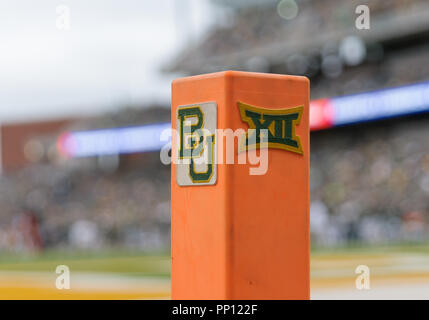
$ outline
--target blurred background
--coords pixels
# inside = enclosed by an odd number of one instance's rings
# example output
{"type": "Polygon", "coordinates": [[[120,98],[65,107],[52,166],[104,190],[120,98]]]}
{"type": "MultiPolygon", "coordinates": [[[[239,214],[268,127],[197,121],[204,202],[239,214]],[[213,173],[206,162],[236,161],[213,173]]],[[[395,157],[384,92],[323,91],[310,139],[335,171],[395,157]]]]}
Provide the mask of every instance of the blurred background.
{"type": "Polygon", "coordinates": [[[160,139],[161,132],[170,126],[170,82],[177,77],[231,69],[307,76],[311,81],[311,192],[312,298],[429,298],[429,2],[425,0],[344,1],[336,0],[170,0],[151,1],[17,0],[0,3],[0,298],[169,298],[170,196],[170,167],[161,163],[159,151],[167,142],[160,139]],[[72,290],[55,290],[55,267],[61,264],[69,265],[72,276],[72,290]],[[371,270],[371,290],[355,290],[355,267],[366,264],[371,270]],[[369,7],[369,30],[361,27],[359,4],[369,7]]]}

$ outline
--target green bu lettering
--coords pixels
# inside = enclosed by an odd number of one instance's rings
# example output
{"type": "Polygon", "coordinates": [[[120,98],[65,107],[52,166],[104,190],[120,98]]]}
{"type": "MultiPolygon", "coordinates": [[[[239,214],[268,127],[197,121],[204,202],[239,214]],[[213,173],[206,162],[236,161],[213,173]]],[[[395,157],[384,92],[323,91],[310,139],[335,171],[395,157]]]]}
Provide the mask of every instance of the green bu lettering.
{"type": "Polygon", "coordinates": [[[215,145],[216,141],[215,136],[217,120],[217,108],[216,104],[212,102],[189,106],[180,106],[177,111],[178,149],[177,151],[179,162],[177,169],[177,181],[179,185],[190,185],[213,184],[216,182],[216,152],[215,145]]]}

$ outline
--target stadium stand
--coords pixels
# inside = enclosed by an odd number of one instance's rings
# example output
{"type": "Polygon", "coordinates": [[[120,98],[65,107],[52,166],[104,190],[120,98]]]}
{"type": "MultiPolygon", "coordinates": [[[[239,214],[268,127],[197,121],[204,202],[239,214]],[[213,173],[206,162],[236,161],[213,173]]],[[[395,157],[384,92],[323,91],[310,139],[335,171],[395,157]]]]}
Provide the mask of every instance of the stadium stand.
{"type": "MultiPolygon", "coordinates": [[[[59,153],[56,147],[56,139],[64,130],[93,129],[149,123],[168,120],[170,116],[169,109],[157,107],[146,109],[129,109],[99,117],[77,120],[47,134],[32,135],[30,141],[38,141],[42,152],[36,161],[18,170],[4,172],[0,179],[0,204],[2,208],[0,218],[0,250],[36,250],[46,247],[100,248],[104,247],[121,246],[146,250],[159,250],[169,246],[170,213],[169,209],[170,189],[169,184],[170,168],[159,162],[159,152],[141,154],[115,155],[85,158],[65,159],[59,153]],[[34,246],[34,237],[24,237],[29,215],[37,222],[42,241],[38,246],[34,246]]],[[[3,148],[3,153],[9,152],[3,148]]]]}
{"type": "MultiPolygon", "coordinates": [[[[165,70],[189,75],[230,69],[305,75],[311,78],[311,99],[340,96],[429,80],[429,4],[426,0],[346,1],[335,0],[315,1],[297,1],[300,13],[292,20],[284,20],[276,10],[277,1],[243,2],[241,6],[231,7],[230,1],[213,1],[227,7],[225,17],[200,41],[183,52],[165,70]],[[371,30],[357,30],[354,26],[356,5],[366,3],[371,8],[371,30]],[[362,49],[362,56],[351,62],[346,52],[349,43],[362,49]]],[[[170,109],[157,106],[149,109],[127,109],[97,118],[79,119],[48,133],[38,133],[28,137],[32,141],[22,153],[28,157],[19,169],[5,172],[0,178],[0,250],[38,250],[45,247],[59,247],[96,248],[120,245],[149,251],[169,247],[170,209],[170,168],[160,163],[159,152],[64,159],[55,147],[58,136],[65,131],[131,126],[169,121],[170,109]]],[[[312,239],[314,245],[331,246],[354,243],[379,243],[426,240],[429,220],[429,119],[427,115],[419,115],[312,132],[311,138],[311,217],[312,239]]],[[[7,153],[14,143],[3,144],[2,153],[7,153]]]]}

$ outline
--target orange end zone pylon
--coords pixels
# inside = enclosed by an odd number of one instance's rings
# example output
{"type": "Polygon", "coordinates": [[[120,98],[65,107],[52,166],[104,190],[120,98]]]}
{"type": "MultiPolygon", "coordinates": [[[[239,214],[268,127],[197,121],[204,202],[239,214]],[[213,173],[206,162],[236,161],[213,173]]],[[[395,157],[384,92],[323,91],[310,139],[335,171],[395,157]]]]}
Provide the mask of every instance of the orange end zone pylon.
{"type": "Polygon", "coordinates": [[[309,253],[310,249],[309,218],[309,83],[306,77],[227,71],[178,79],[172,83],[172,125],[173,129],[172,144],[171,210],[172,214],[172,299],[309,299],[309,253]],[[233,142],[215,129],[231,129],[234,134],[233,142]],[[260,155],[259,172],[252,171],[259,165],[249,160],[260,155]],[[267,156],[266,171],[261,164],[264,149],[267,156]],[[242,163],[243,155],[250,158],[242,163]]]}

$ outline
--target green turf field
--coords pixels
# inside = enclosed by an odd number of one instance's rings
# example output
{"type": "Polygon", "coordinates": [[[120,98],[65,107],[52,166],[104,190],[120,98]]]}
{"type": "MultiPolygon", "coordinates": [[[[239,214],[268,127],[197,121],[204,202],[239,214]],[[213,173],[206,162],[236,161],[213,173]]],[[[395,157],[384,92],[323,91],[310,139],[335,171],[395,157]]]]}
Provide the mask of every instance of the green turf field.
{"type": "Polygon", "coordinates": [[[70,269],[76,272],[101,272],[130,275],[131,276],[148,276],[169,277],[170,273],[170,258],[168,253],[162,253],[146,254],[133,251],[124,251],[116,250],[114,251],[103,251],[99,252],[91,251],[48,251],[36,254],[7,254],[1,255],[0,262],[0,271],[30,271],[35,272],[46,271],[44,272],[54,271],[57,265],[67,265],[70,269]]]}
{"type": "MultiPolygon", "coordinates": [[[[136,251],[118,250],[100,251],[70,251],[50,250],[39,253],[0,253],[0,271],[43,271],[47,272],[55,270],[56,266],[61,264],[68,265],[71,270],[78,272],[103,272],[121,274],[133,276],[159,276],[168,277],[170,274],[170,258],[168,252],[145,253],[136,251]]],[[[354,259],[359,259],[359,256],[380,256],[409,255],[415,254],[422,255],[429,255],[429,244],[400,244],[402,245],[379,246],[352,246],[332,248],[313,248],[311,254],[313,259],[318,260],[338,257],[354,259]]]]}

